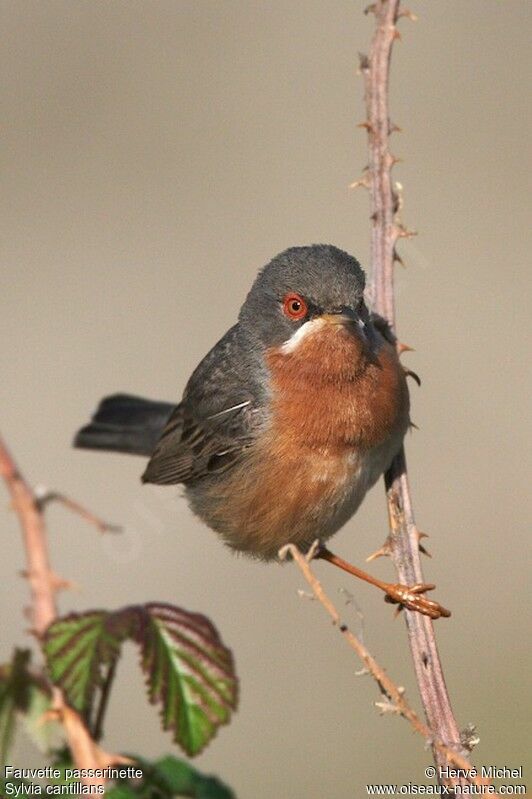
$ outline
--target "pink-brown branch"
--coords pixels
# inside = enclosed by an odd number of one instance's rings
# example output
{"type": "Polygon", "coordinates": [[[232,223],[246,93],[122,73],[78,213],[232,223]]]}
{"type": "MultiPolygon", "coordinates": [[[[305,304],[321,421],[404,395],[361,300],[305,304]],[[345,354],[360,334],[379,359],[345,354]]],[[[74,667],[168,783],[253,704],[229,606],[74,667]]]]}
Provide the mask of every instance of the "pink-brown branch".
{"type": "Polygon", "coordinates": [[[49,503],[56,502],[62,505],[73,513],[79,516],[88,523],[93,526],[101,533],[117,533],[122,532],[122,527],[108,522],[95,514],[80,503],[64,494],[56,491],[49,491],[43,488],[35,489],[36,502],[40,511],[44,510],[49,503]]]}
{"type": "Polygon", "coordinates": [[[25,574],[29,582],[31,593],[31,610],[32,628],[37,637],[41,638],[49,624],[53,621],[57,614],[55,596],[57,589],[57,579],[51,569],[46,542],[46,532],[44,518],[38,507],[32,490],[21,475],[12,457],[0,438],[0,473],[5,482],[10,494],[13,508],[17,514],[21,527],[22,537],[25,550],[27,567],[25,574]]]}
{"type": "MultiPolygon", "coordinates": [[[[479,787],[491,785],[490,781],[478,775],[470,774],[471,768],[468,759],[461,753],[443,743],[434,733],[418,716],[406,699],[404,689],[397,685],[372,655],[362,642],[341,619],[340,614],[313,571],[310,564],[316,552],[316,545],[304,556],[294,544],[288,544],[280,550],[279,557],[283,560],[289,557],[293,558],[311,589],[313,595],[325,609],[334,624],[351,648],[361,660],[365,669],[375,680],[383,696],[383,702],[374,703],[381,708],[381,712],[390,712],[399,714],[408,721],[415,732],[422,736],[426,743],[430,743],[433,749],[438,755],[438,762],[468,774],[462,781],[479,787]]],[[[489,795],[497,797],[498,795],[490,790],[489,795]]]]}
{"type": "MultiPolygon", "coordinates": [[[[390,120],[388,99],[390,58],[394,41],[399,37],[396,25],[399,15],[406,16],[400,9],[400,0],[378,0],[369,9],[375,14],[376,25],[369,56],[362,56],[360,65],[365,88],[366,121],[364,125],[368,132],[369,168],[365,180],[370,192],[371,204],[371,276],[369,296],[373,309],[387,320],[395,332],[394,261],[398,259],[395,250],[398,239],[410,235],[398,221],[399,197],[394,187],[391,171],[396,160],[389,150],[389,137],[394,128],[390,120]]],[[[467,753],[461,744],[459,729],[453,714],[439,657],[432,621],[428,617],[405,610],[405,616],[418,685],[428,724],[435,737],[448,747],[467,759],[467,753]]],[[[403,448],[395,459],[385,479],[390,525],[389,549],[400,582],[408,585],[424,582],[419,551],[419,532],[416,528],[408,480],[405,455],[403,448]]],[[[435,762],[442,764],[441,753],[434,747],[435,762]]]]}
{"type": "MultiPolygon", "coordinates": [[[[27,567],[25,573],[30,585],[31,593],[31,611],[32,627],[36,637],[40,640],[51,622],[56,618],[57,612],[55,596],[62,583],[52,571],[48,553],[46,528],[43,514],[35,493],[20,473],[13,458],[0,437],[0,475],[4,480],[11,497],[13,507],[19,519],[25,551],[27,567]]],[[[96,744],[79,715],[66,704],[61,692],[54,687],[53,692],[54,712],[62,722],[73,761],[77,768],[95,770],[105,768],[113,763],[130,761],[120,756],[107,753],[96,744]]],[[[84,780],[87,784],[103,785],[106,781],[99,777],[89,777],[84,780]]]]}

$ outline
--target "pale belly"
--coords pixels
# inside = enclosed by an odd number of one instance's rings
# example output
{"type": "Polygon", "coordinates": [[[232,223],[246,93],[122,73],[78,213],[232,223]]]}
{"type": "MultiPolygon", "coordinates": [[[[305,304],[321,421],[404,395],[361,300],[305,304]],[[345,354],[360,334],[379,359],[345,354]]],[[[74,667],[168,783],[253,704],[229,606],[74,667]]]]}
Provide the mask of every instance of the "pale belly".
{"type": "Polygon", "coordinates": [[[298,457],[260,457],[258,453],[246,464],[227,475],[225,479],[201,490],[190,488],[187,492],[192,508],[200,518],[221,535],[225,542],[232,548],[259,559],[268,560],[277,558],[279,549],[287,543],[294,543],[305,552],[315,539],[326,540],[340,529],[357,510],[367,492],[389,466],[401,443],[404,431],[400,430],[380,445],[370,450],[333,455],[325,452],[300,452],[298,457]]]}

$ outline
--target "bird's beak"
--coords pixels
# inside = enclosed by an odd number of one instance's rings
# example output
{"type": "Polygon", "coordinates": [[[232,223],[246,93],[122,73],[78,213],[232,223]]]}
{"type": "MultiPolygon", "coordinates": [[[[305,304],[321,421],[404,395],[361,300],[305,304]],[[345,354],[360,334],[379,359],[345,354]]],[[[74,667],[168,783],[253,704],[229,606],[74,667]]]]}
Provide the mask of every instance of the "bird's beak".
{"type": "Polygon", "coordinates": [[[356,319],[354,315],[350,315],[344,312],[339,313],[324,314],[320,317],[324,322],[328,324],[341,325],[346,325],[355,323],[356,319]]]}
{"type": "Polygon", "coordinates": [[[366,339],[367,337],[367,333],[366,324],[362,318],[350,308],[343,308],[336,312],[323,314],[320,318],[327,324],[337,325],[349,327],[355,330],[366,339]]]}

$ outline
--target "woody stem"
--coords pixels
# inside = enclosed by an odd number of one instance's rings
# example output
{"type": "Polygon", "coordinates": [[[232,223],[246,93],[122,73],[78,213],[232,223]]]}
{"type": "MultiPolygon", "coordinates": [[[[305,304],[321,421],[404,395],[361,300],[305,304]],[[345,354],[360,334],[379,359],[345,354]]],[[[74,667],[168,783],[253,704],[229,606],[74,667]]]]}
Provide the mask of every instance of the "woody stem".
{"type": "MultiPolygon", "coordinates": [[[[57,617],[56,601],[57,583],[52,570],[48,551],[46,526],[43,511],[33,490],[22,475],[0,436],[0,476],[4,481],[20,524],[26,556],[28,580],[31,592],[31,612],[32,628],[38,639],[42,640],[47,628],[57,617]]],[[[94,743],[85,724],[75,711],[68,706],[62,692],[55,687],[52,692],[54,706],[62,718],[67,742],[75,765],[90,772],[102,766],[94,743]]],[[[87,776],[83,778],[83,782],[89,785],[105,785],[105,780],[100,777],[87,776]]]]}
{"type": "MultiPolygon", "coordinates": [[[[397,23],[400,13],[400,0],[378,0],[367,8],[375,14],[376,24],[369,56],[362,56],[360,66],[364,81],[369,158],[369,185],[371,204],[371,254],[372,276],[369,291],[372,308],[387,320],[395,331],[394,274],[394,261],[398,260],[396,242],[410,233],[402,227],[397,215],[400,204],[391,174],[395,160],[389,149],[389,137],[394,128],[390,121],[388,92],[390,59],[394,41],[398,38],[397,23]]],[[[450,704],[431,619],[406,609],[405,617],[418,685],[428,723],[435,736],[447,746],[468,757],[461,744],[459,730],[450,704]]],[[[419,544],[411,500],[404,448],[395,458],[385,478],[390,528],[391,555],[401,583],[408,585],[424,582],[420,563],[419,544]]],[[[436,763],[444,765],[441,753],[434,749],[436,763]]],[[[450,781],[456,785],[459,779],[450,781]]]]}

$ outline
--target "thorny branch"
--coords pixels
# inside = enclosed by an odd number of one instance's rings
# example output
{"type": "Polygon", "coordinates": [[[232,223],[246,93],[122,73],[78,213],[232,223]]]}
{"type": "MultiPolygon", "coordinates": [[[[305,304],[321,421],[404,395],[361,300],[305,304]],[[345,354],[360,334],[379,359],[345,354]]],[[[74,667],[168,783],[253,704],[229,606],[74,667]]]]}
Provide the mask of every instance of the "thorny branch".
{"type": "Polygon", "coordinates": [[[94,526],[101,533],[105,533],[110,532],[115,533],[122,532],[122,527],[108,522],[99,517],[75,500],[59,492],[49,490],[42,486],[36,486],[34,490],[35,500],[39,510],[44,510],[49,503],[56,502],[61,504],[69,510],[82,518],[88,523],[94,526]]]}
{"type": "MultiPolygon", "coordinates": [[[[366,120],[363,124],[368,134],[369,164],[363,183],[369,188],[371,203],[371,282],[369,293],[373,309],[387,320],[395,331],[394,262],[401,260],[395,251],[399,238],[414,235],[399,222],[400,195],[390,173],[397,160],[389,150],[389,137],[397,127],[390,121],[388,97],[390,59],[394,41],[400,37],[397,27],[399,17],[413,17],[407,10],[400,10],[400,0],[379,0],[366,10],[375,14],[376,24],[369,56],[361,56],[360,65],[365,87],[366,120]]],[[[432,621],[421,614],[404,611],[417,680],[426,717],[434,739],[442,742],[446,749],[452,749],[467,762],[467,754],[460,742],[460,734],[451,706],[438,653],[432,621]]],[[[410,584],[424,582],[420,560],[419,533],[416,527],[410,493],[404,449],[400,450],[385,477],[390,527],[390,534],[384,551],[391,556],[401,583],[410,584]]],[[[433,746],[436,763],[442,764],[442,753],[437,746],[433,746]]]]}
{"type": "MultiPolygon", "coordinates": [[[[33,631],[39,641],[48,627],[57,615],[55,595],[65,584],[52,570],[48,553],[46,528],[42,507],[35,493],[20,473],[10,453],[0,437],[0,474],[5,482],[20,523],[26,556],[27,568],[25,575],[29,581],[31,593],[31,615],[33,631]]],[[[63,724],[67,741],[76,767],[82,769],[101,769],[112,764],[130,761],[121,756],[107,753],[95,743],[79,715],[67,705],[60,690],[54,687],[52,691],[54,708],[53,712],[63,724]]],[[[105,780],[97,778],[86,778],[86,784],[103,785],[105,780]]]]}
{"type": "MultiPolygon", "coordinates": [[[[471,765],[466,757],[454,748],[448,746],[422,721],[406,700],[403,688],[397,685],[374,658],[362,642],[341,619],[339,612],[311,568],[310,563],[315,553],[315,547],[320,545],[318,540],[306,556],[293,544],[286,545],[279,552],[279,557],[284,560],[289,556],[294,559],[311,589],[313,595],[324,607],[338,630],[363,663],[366,672],[374,678],[383,697],[383,701],[374,703],[383,712],[391,712],[402,716],[410,723],[412,727],[438,755],[439,762],[467,772],[471,770],[471,765]]],[[[468,779],[476,786],[490,785],[490,781],[479,776],[468,779]]],[[[489,792],[493,796],[499,795],[489,792]]]]}

